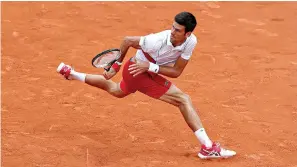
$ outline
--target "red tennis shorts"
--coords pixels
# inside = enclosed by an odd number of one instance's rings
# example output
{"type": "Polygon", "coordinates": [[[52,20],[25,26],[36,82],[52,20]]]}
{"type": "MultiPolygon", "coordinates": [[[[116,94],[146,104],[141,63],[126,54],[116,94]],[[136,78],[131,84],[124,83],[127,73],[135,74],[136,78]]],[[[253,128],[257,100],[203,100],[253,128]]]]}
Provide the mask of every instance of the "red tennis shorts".
{"type": "Polygon", "coordinates": [[[154,98],[158,99],[159,98],[167,92],[170,87],[172,83],[163,77],[159,75],[155,74],[151,74],[147,72],[140,74],[135,77],[132,76],[128,70],[130,64],[135,64],[135,63],[131,61],[131,59],[125,63],[122,73],[122,77],[123,77],[120,83],[120,87],[123,92],[128,94],[133,93],[137,91],[142,92],[142,93],[154,98]]]}

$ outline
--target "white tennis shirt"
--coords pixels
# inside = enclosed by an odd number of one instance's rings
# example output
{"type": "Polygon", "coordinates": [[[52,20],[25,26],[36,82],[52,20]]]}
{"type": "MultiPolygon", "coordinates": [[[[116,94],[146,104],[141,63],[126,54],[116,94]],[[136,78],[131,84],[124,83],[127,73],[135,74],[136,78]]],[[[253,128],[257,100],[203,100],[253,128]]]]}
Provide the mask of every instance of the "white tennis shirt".
{"type": "MultiPolygon", "coordinates": [[[[171,31],[172,30],[166,30],[161,32],[147,35],[148,36],[142,36],[140,39],[139,45],[140,45],[143,51],[149,53],[151,56],[156,62],[156,64],[161,65],[172,63],[175,63],[177,59],[181,56],[184,59],[189,60],[195,47],[197,43],[197,39],[195,35],[192,33],[186,40],[182,45],[174,47],[170,41],[171,31]]],[[[137,50],[136,55],[136,59],[144,61],[148,61],[141,50],[137,50]]]]}

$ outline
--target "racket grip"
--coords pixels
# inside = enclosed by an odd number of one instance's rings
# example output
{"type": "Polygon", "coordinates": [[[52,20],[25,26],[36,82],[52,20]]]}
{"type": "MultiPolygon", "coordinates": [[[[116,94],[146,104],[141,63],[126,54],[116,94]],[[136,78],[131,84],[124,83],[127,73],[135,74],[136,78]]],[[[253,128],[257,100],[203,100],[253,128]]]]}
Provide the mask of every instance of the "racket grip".
{"type": "MultiPolygon", "coordinates": [[[[112,66],[115,70],[116,70],[113,66],[113,65],[117,63],[114,62],[118,61],[116,59],[110,62],[108,67],[103,69],[107,70],[105,71],[109,71],[112,66]]],[[[117,72],[118,72],[118,71],[117,70],[117,72]]]]}

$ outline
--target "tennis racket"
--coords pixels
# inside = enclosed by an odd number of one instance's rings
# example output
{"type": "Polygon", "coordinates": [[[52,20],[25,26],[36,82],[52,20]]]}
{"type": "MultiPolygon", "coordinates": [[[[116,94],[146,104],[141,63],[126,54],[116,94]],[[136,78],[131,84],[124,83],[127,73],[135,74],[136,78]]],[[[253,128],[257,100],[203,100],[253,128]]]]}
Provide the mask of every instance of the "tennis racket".
{"type": "Polygon", "coordinates": [[[103,68],[107,71],[109,71],[111,67],[120,57],[121,53],[119,49],[113,48],[115,49],[109,49],[102,52],[96,55],[92,60],[92,65],[96,68],[103,68]]]}

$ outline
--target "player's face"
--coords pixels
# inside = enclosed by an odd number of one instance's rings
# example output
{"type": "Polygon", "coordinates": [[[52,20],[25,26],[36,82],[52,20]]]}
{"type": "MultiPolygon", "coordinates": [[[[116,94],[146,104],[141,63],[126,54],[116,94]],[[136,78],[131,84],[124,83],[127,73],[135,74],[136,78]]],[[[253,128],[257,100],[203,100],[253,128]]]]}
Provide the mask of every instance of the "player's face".
{"type": "Polygon", "coordinates": [[[191,32],[185,33],[185,26],[181,25],[176,22],[174,22],[172,26],[171,33],[171,35],[170,40],[173,45],[179,45],[185,41],[187,37],[191,34],[191,32]]]}

